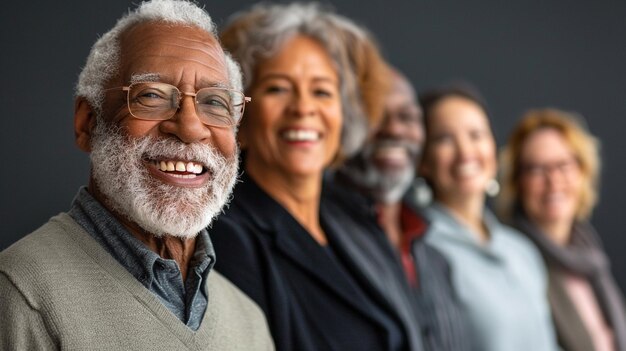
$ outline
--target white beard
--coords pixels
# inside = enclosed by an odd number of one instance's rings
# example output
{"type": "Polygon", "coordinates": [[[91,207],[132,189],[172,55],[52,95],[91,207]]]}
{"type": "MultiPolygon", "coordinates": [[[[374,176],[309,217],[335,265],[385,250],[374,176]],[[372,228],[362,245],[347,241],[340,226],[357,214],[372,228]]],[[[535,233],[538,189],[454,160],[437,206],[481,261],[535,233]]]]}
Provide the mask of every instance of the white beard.
{"type": "Polygon", "coordinates": [[[92,151],[90,155],[92,166],[92,175],[99,190],[105,197],[106,205],[114,211],[125,216],[149,233],[158,237],[168,235],[184,238],[192,238],[209,225],[230,199],[231,192],[236,180],[238,169],[237,152],[230,160],[223,157],[214,147],[203,144],[186,144],[171,138],[164,139],[147,136],[139,138],[135,138],[125,135],[121,128],[108,125],[102,118],[98,118],[92,141],[92,151]],[[212,177],[206,185],[200,188],[185,188],[164,183],[150,175],[144,159],[174,159],[191,160],[203,164],[212,177]]]}
{"type": "Polygon", "coordinates": [[[400,201],[413,182],[415,175],[414,167],[406,168],[399,172],[395,172],[394,174],[383,174],[374,167],[371,172],[376,173],[378,179],[376,184],[377,194],[377,200],[383,203],[394,203],[400,201]]]}
{"type": "Polygon", "coordinates": [[[408,166],[399,170],[385,172],[377,168],[372,161],[372,156],[379,144],[387,144],[400,145],[406,148],[412,160],[417,160],[420,152],[419,146],[392,140],[385,140],[377,142],[365,144],[359,156],[360,160],[357,165],[348,163],[343,168],[343,172],[347,175],[359,186],[365,188],[376,201],[384,203],[394,203],[400,200],[412,184],[415,176],[415,164],[412,163],[408,166]]]}

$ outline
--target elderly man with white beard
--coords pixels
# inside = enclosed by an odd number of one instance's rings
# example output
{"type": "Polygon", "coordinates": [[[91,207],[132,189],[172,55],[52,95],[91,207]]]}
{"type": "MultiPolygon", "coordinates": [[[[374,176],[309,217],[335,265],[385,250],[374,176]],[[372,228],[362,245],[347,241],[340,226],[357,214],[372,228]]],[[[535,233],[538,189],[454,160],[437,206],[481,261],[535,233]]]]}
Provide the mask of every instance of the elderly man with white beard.
{"type": "MultiPolygon", "coordinates": [[[[371,139],[356,156],[347,161],[332,178],[334,183],[349,189],[357,190],[360,195],[355,195],[346,190],[339,201],[346,212],[350,213],[359,222],[370,226],[370,232],[383,232],[387,240],[383,245],[395,252],[398,275],[397,279],[402,281],[412,297],[413,307],[422,329],[422,339],[427,350],[467,350],[466,326],[449,281],[449,267],[442,255],[423,241],[423,235],[428,225],[421,213],[414,185],[416,170],[424,137],[421,108],[417,104],[414,90],[409,82],[400,72],[392,70],[390,91],[385,100],[384,117],[381,123],[373,130],[371,139]]],[[[363,266],[371,265],[370,255],[358,255],[354,258],[360,258],[363,266]]]]}
{"type": "Polygon", "coordinates": [[[241,93],[241,76],[238,66],[220,47],[210,15],[190,1],[154,0],[144,3],[121,18],[114,27],[95,43],[78,80],[74,115],[76,142],[80,149],[90,153],[92,169],[88,187],[80,189],[68,213],[62,213],[0,254],[0,350],[62,349],[83,350],[270,350],[273,346],[264,316],[258,307],[227,280],[211,269],[216,259],[206,228],[228,200],[237,175],[238,154],[234,135],[247,98],[241,93]]]}

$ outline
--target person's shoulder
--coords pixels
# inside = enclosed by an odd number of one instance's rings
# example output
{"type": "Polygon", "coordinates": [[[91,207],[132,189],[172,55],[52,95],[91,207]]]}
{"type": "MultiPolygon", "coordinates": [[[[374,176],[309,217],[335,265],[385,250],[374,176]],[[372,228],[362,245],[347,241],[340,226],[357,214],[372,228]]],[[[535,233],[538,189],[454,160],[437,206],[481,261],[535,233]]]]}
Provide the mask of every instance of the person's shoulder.
{"type": "Polygon", "coordinates": [[[64,213],[54,217],[33,232],[27,235],[0,253],[0,271],[6,271],[27,265],[45,265],[51,260],[60,255],[72,254],[68,247],[74,241],[66,233],[77,225],[68,215],[64,213]]]}
{"type": "MultiPolygon", "coordinates": [[[[226,332],[240,334],[238,337],[222,338],[222,340],[238,340],[237,349],[243,349],[239,346],[246,344],[257,349],[274,349],[265,315],[259,306],[236,286],[226,278],[216,271],[212,271],[209,275],[208,281],[209,297],[214,300],[209,305],[214,309],[205,313],[211,313],[214,317],[219,319],[219,325],[223,326],[222,330],[226,332]]],[[[236,345],[221,345],[225,347],[233,347],[236,345]]]]}
{"type": "Polygon", "coordinates": [[[435,281],[448,281],[450,274],[450,263],[442,251],[433,245],[424,241],[422,241],[413,246],[414,257],[422,275],[427,275],[431,278],[427,280],[435,279],[435,281]]]}
{"type": "Polygon", "coordinates": [[[444,206],[436,202],[420,209],[420,215],[433,227],[439,227],[444,226],[453,222],[454,220],[450,215],[448,211],[444,206]]]}
{"type": "Polygon", "coordinates": [[[208,229],[209,235],[214,245],[220,246],[244,246],[251,250],[251,245],[258,240],[261,231],[261,226],[254,220],[248,216],[246,216],[237,209],[232,209],[237,212],[230,211],[219,216],[208,229]]]}
{"type": "Polygon", "coordinates": [[[418,211],[420,215],[427,225],[423,236],[425,241],[429,243],[438,242],[446,239],[448,235],[456,236],[458,229],[454,220],[443,207],[437,204],[432,204],[418,211]]]}
{"type": "Polygon", "coordinates": [[[447,261],[445,257],[440,250],[430,243],[423,240],[419,240],[421,241],[416,241],[413,245],[417,256],[420,256],[425,259],[424,262],[432,262],[441,263],[445,264],[447,261]]]}
{"type": "Polygon", "coordinates": [[[534,253],[536,251],[535,246],[529,238],[518,230],[508,225],[503,223],[499,223],[498,229],[500,233],[503,237],[506,240],[512,245],[519,247],[519,249],[528,251],[534,253]]]}
{"type": "Polygon", "coordinates": [[[254,232],[271,230],[276,224],[281,219],[288,215],[287,211],[271,197],[260,188],[250,177],[245,177],[235,188],[232,201],[226,205],[223,211],[214,221],[209,228],[209,233],[216,233],[216,235],[230,235],[229,233],[233,232],[240,235],[249,235],[254,232]]]}
{"type": "Polygon", "coordinates": [[[282,228],[290,215],[284,208],[268,195],[259,189],[257,185],[248,178],[248,183],[239,183],[236,188],[240,191],[235,196],[232,201],[207,229],[212,241],[217,242],[218,247],[223,243],[230,245],[252,245],[260,240],[263,241],[270,238],[271,234],[282,228]],[[253,193],[242,193],[242,190],[249,190],[253,193]]]}
{"type": "Polygon", "coordinates": [[[499,233],[501,236],[501,240],[505,241],[509,249],[510,254],[525,259],[529,263],[533,263],[540,271],[544,271],[543,264],[543,260],[538,249],[532,241],[525,235],[513,227],[501,223],[499,226],[499,233]]]}
{"type": "Polygon", "coordinates": [[[371,209],[374,204],[374,200],[359,190],[354,184],[344,181],[339,181],[336,175],[328,173],[324,179],[322,193],[322,206],[328,206],[337,205],[338,208],[345,210],[350,210],[364,214],[371,214],[371,209]]]}
{"type": "Polygon", "coordinates": [[[334,178],[326,177],[324,184],[320,206],[321,211],[320,215],[330,231],[329,235],[338,237],[345,236],[349,241],[353,242],[363,240],[367,241],[374,240],[376,245],[385,245],[388,240],[378,221],[375,201],[370,197],[361,192],[352,184],[336,181],[334,178]]]}
{"type": "Polygon", "coordinates": [[[80,227],[67,214],[63,213],[52,218],[42,226],[18,241],[0,253],[0,273],[6,276],[8,280],[32,302],[50,292],[54,286],[64,279],[67,266],[72,264],[79,255],[75,238],[69,232],[78,231],[80,227]]]}
{"type": "Polygon", "coordinates": [[[273,252],[271,236],[254,221],[249,219],[229,216],[219,218],[208,230],[216,255],[215,269],[232,281],[249,294],[257,287],[253,286],[263,277],[259,275],[259,271],[265,269],[267,261],[272,261],[273,252]]]}
{"type": "Polygon", "coordinates": [[[217,298],[230,306],[229,309],[235,309],[240,311],[242,316],[248,315],[257,316],[263,314],[261,310],[256,303],[252,300],[227,278],[215,270],[212,270],[209,275],[208,281],[207,283],[209,287],[209,294],[217,298]]]}

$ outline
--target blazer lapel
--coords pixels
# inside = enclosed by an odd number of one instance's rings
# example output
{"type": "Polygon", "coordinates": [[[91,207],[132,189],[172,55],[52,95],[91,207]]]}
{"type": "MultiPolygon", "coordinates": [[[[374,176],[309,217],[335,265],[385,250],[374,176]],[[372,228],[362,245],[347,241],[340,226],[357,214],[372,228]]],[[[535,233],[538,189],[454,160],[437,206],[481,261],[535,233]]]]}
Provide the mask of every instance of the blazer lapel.
{"type": "Polygon", "coordinates": [[[352,284],[346,270],[342,270],[325,248],[318,244],[306,230],[277,202],[257,186],[253,180],[243,174],[242,183],[237,186],[235,197],[236,201],[247,208],[246,212],[251,214],[253,220],[265,233],[274,239],[278,254],[282,255],[289,260],[302,271],[302,274],[307,275],[316,280],[326,289],[332,292],[344,302],[368,317],[375,319],[362,299],[357,287],[352,284]]]}
{"type": "Polygon", "coordinates": [[[283,218],[283,227],[276,231],[276,242],[278,251],[290,260],[301,269],[303,274],[306,274],[319,281],[320,285],[337,295],[337,297],[365,315],[372,317],[371,312],[366,307],[356,286],[351,281],[356,282],[356,278],[347,277],[348,271],[341,269],[338,265],[339,263],[326,252],[327,248],[320,246],[294,219],[289,216],[291,218],[283,218]]]}

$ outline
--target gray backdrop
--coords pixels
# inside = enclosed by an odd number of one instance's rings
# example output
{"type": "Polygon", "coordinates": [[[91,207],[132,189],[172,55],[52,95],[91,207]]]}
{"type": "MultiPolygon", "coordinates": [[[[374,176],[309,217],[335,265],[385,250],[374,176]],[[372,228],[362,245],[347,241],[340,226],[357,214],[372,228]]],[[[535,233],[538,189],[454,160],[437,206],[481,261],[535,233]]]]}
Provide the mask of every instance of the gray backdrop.
{"type": "MultiPolygon", "coordinates": [[[[604,162],[601,201],[595,212],[593,221],[603,238],[613,262],[613,270],[621,286],[626,288],[626,258],[623,254],[626,200],[622,180],[626,172],[626,137],[623,132],[626,116],[624,81],[626,77],[626,2],[605,0],[593,1],[554,0],[494,1],[448,1],[436,0],[384,1],[335,0],[331,3],[340,12],[368,27],[378,38],[387,58],[409,76],[419,90],[454,79],[468,79],[480,88],[490,104],[495,132],[499,143],[503,142],[519,115],[529,107],[552,106],[578,111],[586,117],[591,129],[602,141],[604,162]]],[[[88,175],[88,157],[75,147],[73,132],[73,86],[91,45],[131,4],[123,0],[95,1],[6,2],[0,12],[1,59],[0,112],[5,122],[0,130],[2,143],[1,198],[1,221],[0,250],[41,225],[51,216],[67,209],[79,186],[86,183],[88,175]]],[[[252,2],[240,1],[204,2],[218,25],[222,25],[229,15],[252,2]]]]}

